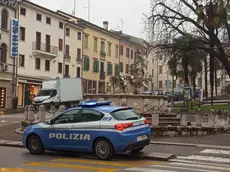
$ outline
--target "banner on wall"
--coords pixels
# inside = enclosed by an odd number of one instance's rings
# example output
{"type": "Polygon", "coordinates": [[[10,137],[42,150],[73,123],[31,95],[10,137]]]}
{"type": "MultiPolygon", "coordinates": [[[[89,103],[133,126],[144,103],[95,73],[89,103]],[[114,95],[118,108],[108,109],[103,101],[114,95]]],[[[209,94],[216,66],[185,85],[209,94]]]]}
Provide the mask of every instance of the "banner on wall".
{"type": "Polygon", "coordinates": [[[19,32],[19,20],[15,18],[12,18],[11,23],[11,37],[10,56],[13,57],[17,57],[18,55],[18,48],[19,32]]]}

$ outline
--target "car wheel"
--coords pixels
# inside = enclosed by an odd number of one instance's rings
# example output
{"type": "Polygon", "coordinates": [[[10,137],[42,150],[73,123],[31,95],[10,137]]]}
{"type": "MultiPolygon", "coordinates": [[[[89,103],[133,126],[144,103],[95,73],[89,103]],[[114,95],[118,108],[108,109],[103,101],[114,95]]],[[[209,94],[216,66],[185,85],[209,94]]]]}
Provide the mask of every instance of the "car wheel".
{"type": "Polygon", "coordinates": [[[133,152],[131,153],[136,153],[141,151],[144,147],[139,148],[131,151],[133,152]]]}
{"type": "Polygon", "coordinates": [[[28,139],[28,148],[31,153],[32,154],[36,155],[40,155],[44,153],[45,151],[43,147],[43,145],[40,138],[37,136],[34,135],[32,136],[28,139]]]}
{"type": "Polygon", "coordinates": [[[96,141],[94,145],[94,153],[97,157],[98,159],[103,160],[109,160],[113,157],[114,153],[114,150],[112,145],[108,140],[104,139],[100,139],[96,140],[96,141]]]}

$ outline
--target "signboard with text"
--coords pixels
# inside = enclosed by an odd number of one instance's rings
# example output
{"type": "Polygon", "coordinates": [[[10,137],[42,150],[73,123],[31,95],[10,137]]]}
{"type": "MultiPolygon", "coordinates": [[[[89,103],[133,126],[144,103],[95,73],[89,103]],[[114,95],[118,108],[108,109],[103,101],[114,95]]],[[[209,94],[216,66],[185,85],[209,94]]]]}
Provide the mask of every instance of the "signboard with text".
{"type": "Polygon", "coordinates": [[[18,8],[18,4],[17,0],[0,0],[0,4],[2,4],[9,7],[16,9],[18,8]]]}
{"type": "Polygon", "coordinates": [[[18,48],[19,32],[19,20],[15,18],[12,18],[11,23],[11,44],[10,48],[11,48],[10,52],[10,56],[13,57],[17,57],[18,55],[18,48]]]}

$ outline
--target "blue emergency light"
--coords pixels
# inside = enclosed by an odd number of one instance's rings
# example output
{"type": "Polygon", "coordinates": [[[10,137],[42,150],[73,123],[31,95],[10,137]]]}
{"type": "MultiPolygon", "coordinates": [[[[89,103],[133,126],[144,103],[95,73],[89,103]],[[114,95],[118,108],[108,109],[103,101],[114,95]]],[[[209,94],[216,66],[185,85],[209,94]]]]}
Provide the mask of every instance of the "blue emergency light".
{"type": "Polygon", "coordinates": [[[83,107],[87,107],[98,106],[102,106],[109,105],[113,102],[111,100],[105,101],[101,101],[92,100],[88,101],[84,101],[80,102],[81,103],[77,106],[83,107]]]}

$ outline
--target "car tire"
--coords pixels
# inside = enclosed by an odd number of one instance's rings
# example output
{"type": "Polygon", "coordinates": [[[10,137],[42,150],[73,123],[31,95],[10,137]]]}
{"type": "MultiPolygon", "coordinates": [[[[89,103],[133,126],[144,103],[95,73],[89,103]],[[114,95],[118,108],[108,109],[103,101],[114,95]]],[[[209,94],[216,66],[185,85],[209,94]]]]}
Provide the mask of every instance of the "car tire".
{"type": "Polygon", "coordinates": [[[94,153],[98,159],[103,160],[108,160],[112,159],[112,158],[114,155],[114,150],[112,145],[108,140],[104,139],[98,139],[94,144],[94,153]]]}
{"type": "Polygon", "coordinates": [[[38,136],[34,135],[32,135],[28,140],[27,144],[29,145],[27,146],[29,151],[31,152],[29,153],[36,155],[40,155],[44,153],[45,152],[45,148],[44,150],[42,142],[41,140],[38,136]]]}
{"type": "Polygon", "coordinates": [[[137,153],[141,151],[144,147],[139,148],[131,151],[133,152],[131,153],[137,153]]]}

